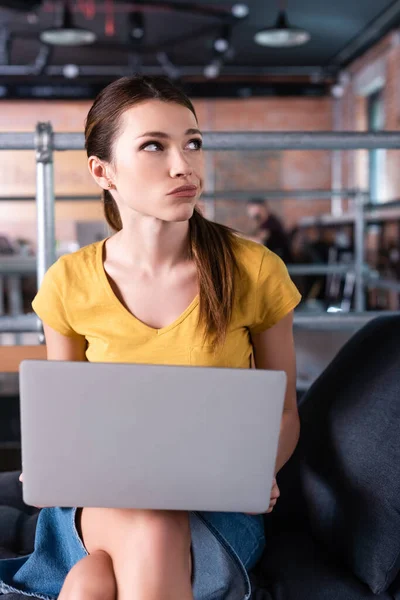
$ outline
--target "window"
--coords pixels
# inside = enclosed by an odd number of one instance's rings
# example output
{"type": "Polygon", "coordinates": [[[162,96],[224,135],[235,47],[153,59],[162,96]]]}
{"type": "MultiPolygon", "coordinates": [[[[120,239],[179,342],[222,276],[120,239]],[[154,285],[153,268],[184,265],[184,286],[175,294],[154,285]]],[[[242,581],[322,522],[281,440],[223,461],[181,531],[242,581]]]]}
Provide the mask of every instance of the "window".
{"type": "MultiPolygon", "coordinates": [[[[378,203],[384,200],[385,159],[385,150],[381,149],[374,149],[369,152],[369,185],[371,202],[378,203]]],[[[381,89],[368,96],[368,127],[369,131],[382,131],[385,127],[384,103],[383,90],[381,89]]]]}

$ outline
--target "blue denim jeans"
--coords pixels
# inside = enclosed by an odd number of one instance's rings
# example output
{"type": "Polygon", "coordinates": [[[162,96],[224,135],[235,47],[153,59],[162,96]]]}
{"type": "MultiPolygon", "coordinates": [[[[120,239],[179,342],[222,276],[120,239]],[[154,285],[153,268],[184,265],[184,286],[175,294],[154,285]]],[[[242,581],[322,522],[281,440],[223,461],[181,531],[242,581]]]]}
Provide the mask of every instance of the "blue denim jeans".
{"type": "MultiPolygon", "coordinates": [[[[193,591],[195,600],[248,600],[251,594],[250,581],[247,573],[255,564],[262,554],[265,544],[262,517],[234,513],[190,512],[193,565],[193,591]]],[[[76,528],[76,508],[48,508],[42,510],[39,516],[33,553],[22,558],[0,560],[0,592],[18,592],[45,600],[52,600],[58,596],[68,572],[81,559],[88,555],[76,528]]]]}

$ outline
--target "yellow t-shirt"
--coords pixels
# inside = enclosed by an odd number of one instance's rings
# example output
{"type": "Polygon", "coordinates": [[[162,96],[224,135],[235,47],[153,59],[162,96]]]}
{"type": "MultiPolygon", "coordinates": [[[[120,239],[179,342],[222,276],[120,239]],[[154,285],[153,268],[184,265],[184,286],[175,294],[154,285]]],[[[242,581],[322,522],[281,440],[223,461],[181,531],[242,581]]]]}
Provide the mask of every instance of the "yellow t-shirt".
{"type": "Polygon", "coordinates": [[[155,329],[146,325],[128,311],[113,292],[103,266],[103,249],[105,240],[86,246],[74,253],[62,256],[50,267],[32,304],[34,310],[41,320],[63,335],[72,337],[83,336],[87,342],[86,358],[92,362],[125,362],[246,368],[250,366],[252,351],[250,334],[261,332],[271,327],[292,310],[300,302],[300,295],[289,276],[286,267],[279,257],[261,245],[239,237],[236,254],[239,267],[232,318],[224,346],[215,353],[203,340],[202,330],[197,327],[199,312],[199,297],[195,298],[183,313],[171,324],[160,329],[155,329]]]}

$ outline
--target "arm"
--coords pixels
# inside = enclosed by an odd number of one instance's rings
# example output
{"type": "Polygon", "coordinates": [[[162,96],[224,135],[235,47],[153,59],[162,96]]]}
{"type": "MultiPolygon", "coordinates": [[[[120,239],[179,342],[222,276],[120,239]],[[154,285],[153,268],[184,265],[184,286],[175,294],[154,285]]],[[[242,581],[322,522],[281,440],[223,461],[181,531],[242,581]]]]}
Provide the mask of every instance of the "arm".
{"type": "Polygon", "coordinates": [[[278,450],[275,473],[279,471],[292,455],[299,439],[300,427],[296,395],[296,370],[293,334],[293,311],[268,330],[252,335],[252,340],[256,369],[283,370],[287,375],[287,386],[278,450]]]}
{"type": "Polygon", "coordinates": [[[76,361],[86,361],[85,353],[87,344],[85,338],[80,336],[74,337],[64,336],[49,326],[44,324],[44,328],[47,350],[47,360],[76,361]]]}

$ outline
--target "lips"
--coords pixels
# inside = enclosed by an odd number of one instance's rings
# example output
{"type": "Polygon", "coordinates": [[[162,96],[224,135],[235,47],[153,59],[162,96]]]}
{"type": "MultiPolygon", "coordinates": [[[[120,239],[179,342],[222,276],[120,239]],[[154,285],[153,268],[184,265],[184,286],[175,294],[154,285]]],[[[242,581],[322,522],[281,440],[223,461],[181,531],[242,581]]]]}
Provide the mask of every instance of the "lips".
{"type": "Polygon", "coordinates": [[[197,186],[193,185],[185,185],[177,188],[176,188],[167,194],[170,195],[177,195],[175,194],[183,195],[186,193],[191,196],[194,195],[197,191],[197,186]]]}

